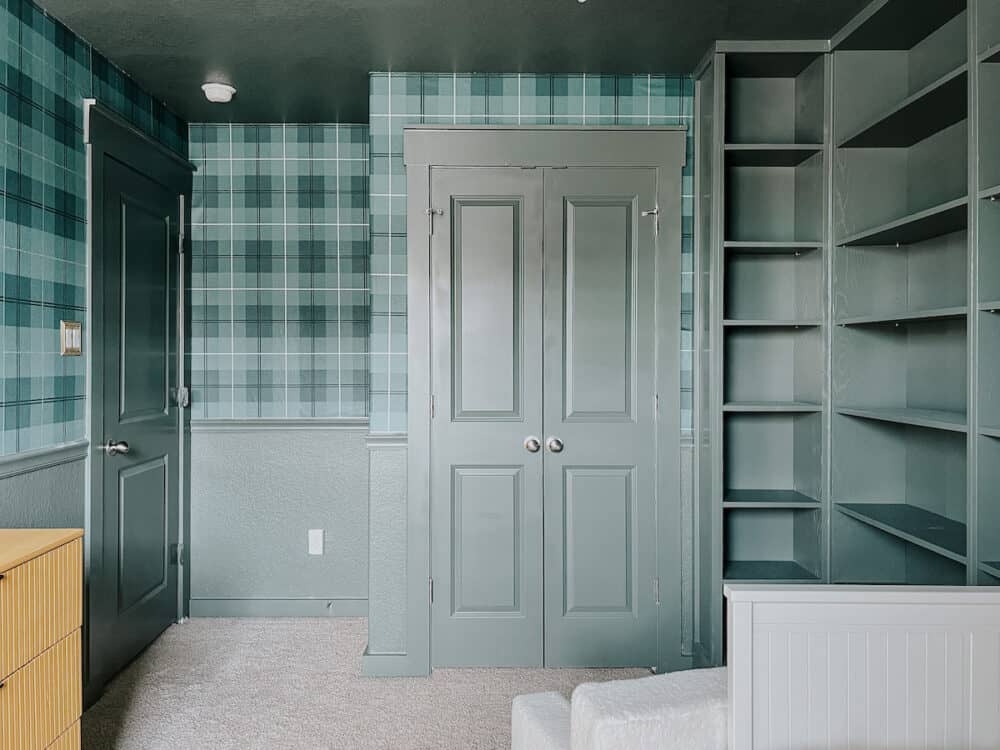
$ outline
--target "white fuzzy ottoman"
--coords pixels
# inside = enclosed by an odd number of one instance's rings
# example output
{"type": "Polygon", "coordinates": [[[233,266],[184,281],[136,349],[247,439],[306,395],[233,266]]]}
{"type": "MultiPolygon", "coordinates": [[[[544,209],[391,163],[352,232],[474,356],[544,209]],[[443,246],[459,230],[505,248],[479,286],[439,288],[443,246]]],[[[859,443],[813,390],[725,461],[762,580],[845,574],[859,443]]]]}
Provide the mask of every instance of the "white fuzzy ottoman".
{"type": "Polygon", "coordinates": [[[571,750],[653,750],[727,750],[728,688],[725,668],[686,671],[637,679],[579,685],[573,693],[571,709],[571,750]]]}
{"type": "Polygon", "coordinates": [[[570,750],[570,703],[557,691],[516,696],[512,705],[512,750],[570,750]]]}

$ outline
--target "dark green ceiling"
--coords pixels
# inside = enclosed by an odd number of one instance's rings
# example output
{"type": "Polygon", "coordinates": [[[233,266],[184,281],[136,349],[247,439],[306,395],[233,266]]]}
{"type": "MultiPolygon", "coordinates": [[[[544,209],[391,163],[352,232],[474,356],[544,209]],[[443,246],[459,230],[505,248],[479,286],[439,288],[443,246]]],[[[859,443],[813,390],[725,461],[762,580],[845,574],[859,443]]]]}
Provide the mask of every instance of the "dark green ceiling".
{"type": "Polygon", "coordinates": [[[868,0],[587,0],[432,0],[85,0],[41,0],[43,6],[190,121],[324,121],[365,122],[368,118],[368,70],[448,72],[635,72],[690,73],[715,39],[827,39],[865,5],[868,0]],[[198,87],[207,79],[230,80],[240,91],[231,105],[208,105],[198,87]]]}

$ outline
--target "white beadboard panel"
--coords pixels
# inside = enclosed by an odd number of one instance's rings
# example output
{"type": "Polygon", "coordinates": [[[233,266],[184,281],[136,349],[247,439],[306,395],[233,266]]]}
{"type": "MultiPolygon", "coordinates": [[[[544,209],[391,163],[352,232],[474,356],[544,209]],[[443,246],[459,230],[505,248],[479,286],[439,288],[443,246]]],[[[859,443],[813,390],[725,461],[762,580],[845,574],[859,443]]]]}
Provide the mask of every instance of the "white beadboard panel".
{"type": "Polygon", "coordinates": [[[828,587],[729,586],[730,750],[900,750],[908,748],[987,750],[1000,747],[1000,590],[933,587],[828,587]]]}

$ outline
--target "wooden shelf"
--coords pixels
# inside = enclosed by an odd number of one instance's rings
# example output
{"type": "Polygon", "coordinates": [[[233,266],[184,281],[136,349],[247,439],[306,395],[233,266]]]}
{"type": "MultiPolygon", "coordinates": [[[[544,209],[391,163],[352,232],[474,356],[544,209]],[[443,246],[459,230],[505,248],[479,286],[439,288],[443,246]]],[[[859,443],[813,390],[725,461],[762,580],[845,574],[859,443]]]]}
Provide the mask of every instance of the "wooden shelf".
{"type": "Polygon", "coordinates": [[[723,577],[725,581],[734,582],[748,582],[752,581],[773,582],[788,581],[792,582],[807,581],[818,581],[819,577],[795,561],[781,560],[779,561],[727,561],[724,565],[723,577]]]}
{"type": "Polygon", "coordinates": [[[968,201],[967,197],[961,197],[934,207],[914,213],[883,225],[851,235],[837,243],[841,246],[907,245],[958,231],[967,227],[968,201]]]}
{"type": "Polygon", "coordinates": [[[820,509],[820,502],[816,499],[794,490],[780,489],[729,489],[724,492],[723,499],[723,507],[727,509],[820,509]]]}
{"type": "Polygon", "coordinates": [[[816,403],[792,401],[788,402],[773,402],[746,401],[742,402],[731,402],[724,404],[723,411],[730,413],[817,413],[822,411],[822,405],[816,403]]]}
{"type": "Polygon", "coordinates": [[[817,242],[777,241],[773,242],[751,241],[724,241],[724,248],[731,253],[766,254],[798,254],[822,249],[823,243],[817,242]]]}
{"type": "Polygon", "coordinates": [[[1000,42],[990,47],[984,52],[979,54],[978,59],[981,63],[1000,63],[1000,42]]]}
{"type": "Polygon", "coordinates": [[[957,432],[967,432],[967,418],[965,413],[953,411],[905,408],[864,408],[842,407],[835,409],[837,413],[842,415],[872,420],[957,432]]]}
{"type": "Polygon", "coordinates": [[[724,150],[727,162],[730,166],[755,166],[794,167],[823,150],[823,144],[749,144],[735,143],[725,145],[724,150]]]}
{"type": "Polygon", "coordinates": [[[836,503],[835,507],[844,514],[894,536],[960,563],[966,563],[966,525],[962,523],[912,505],[901,503],[836,503]]]}
{"type": "Polygon", "coordinates": [[[821,326],[821,321],[817,320],[777,320],[755,319],[731,319],[723,321],[723,327],[755,327],[759,328],[763,327],[778,328],[813,328],[821,326]]]}
{"type": "Polygon", "coordinates": [[[842,141],[839,146],[843,148],[898,148],[909,147],[940,131],[965,119],[967,115],[968,66],[964,64],[919,91],[913,94],[890,110],[842,141]]]}
{"type": "Polygon", "coordinates": [[[850,317],[839,320],[838,324],[842,326],[852,326],[875,325],[893,323],[915,323],[945,319],[963,318],[968,314],[968,308],[964,306],[957,306],[894,314],[850,317]]]}

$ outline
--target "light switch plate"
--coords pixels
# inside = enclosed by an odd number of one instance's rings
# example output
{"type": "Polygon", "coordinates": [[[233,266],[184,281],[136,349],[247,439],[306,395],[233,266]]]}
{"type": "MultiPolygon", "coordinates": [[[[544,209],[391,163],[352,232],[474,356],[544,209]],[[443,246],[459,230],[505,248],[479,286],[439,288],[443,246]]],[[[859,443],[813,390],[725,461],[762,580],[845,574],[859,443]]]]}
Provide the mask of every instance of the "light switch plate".
{"type": "Polygon", "coordinates": [[[60,323],[60,350],[62,356],[80,356],[82,353],[82,326],[81,322],[62,320],[60,323]]]}
{"type": "Polygon", "coordinates": [[[324,531],[321,529],[310,529],[308,532],[308,551],[309,555],[322,555],[324,551],[324,531]]]}

